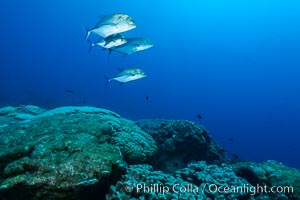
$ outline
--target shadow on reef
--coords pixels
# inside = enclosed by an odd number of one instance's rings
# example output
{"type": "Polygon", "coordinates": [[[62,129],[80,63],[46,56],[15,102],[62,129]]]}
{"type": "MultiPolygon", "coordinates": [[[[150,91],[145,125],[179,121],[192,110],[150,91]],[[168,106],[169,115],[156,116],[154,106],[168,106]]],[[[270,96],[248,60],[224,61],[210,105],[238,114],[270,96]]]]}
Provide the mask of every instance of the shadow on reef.
{"type": "Polygon", "coordinates": [[[180,120],[140,120],[135,122],[141,129],[148,133],[153,137],[156,142],[158,146],[158,152],[154,159],[150,160],[148,163],[152,165],[155,169],[158,169],[170,173],[187,166],[191,161],[199,161],[203,160],[210,164],[218,164],[223,163],[228,161],[224,150],[214,141],[212,139],[207,130],[202,126],[190,121],[180,120]]]}
{"type": "MultiPolygon", "coordinates": [[[[275,186],[286,187],[287,191],[283,192],[288,198],[294,200],[299,199],[300,195],[300,175],[299,170],[285,166],[281,163],[275,161],[269,160],[268,162],[260,163],[248,162],[244,162],[233,164],[232,167],[235,173],[239,176],[245,179],[252,185],[268,186],[268,188],[275,186]],[[293,192],[289,191],[293,190],[293,192]]],[[[272,193],[269,194],[272,195],[272,193]]],[[[276,194],[273,195],[276,196],[276,194]]]]}
{"type": "Polygon", "coordinates": [[[117,181],[121,179],[123,173],[125,174],[126,169],[124,164],[119,163],[112,165],[112,170],[110,175],[104,178],[100,179],[98,183],[92,182],[76,186],[67,190],[62,189],[58,188],[51,189],[46,187],[42,187],[19,184],[9,189],[4,190],[4,189],[0,190],[0,200],[26,200],[30,199],[32,200],[45,199],[49,200],[60,199],[67,199],[74,200],[83,199],[81,200],[87,199],[92,200],[105,199],[106,194],[108,193],[111,186],[117,183],[117,181]]]}

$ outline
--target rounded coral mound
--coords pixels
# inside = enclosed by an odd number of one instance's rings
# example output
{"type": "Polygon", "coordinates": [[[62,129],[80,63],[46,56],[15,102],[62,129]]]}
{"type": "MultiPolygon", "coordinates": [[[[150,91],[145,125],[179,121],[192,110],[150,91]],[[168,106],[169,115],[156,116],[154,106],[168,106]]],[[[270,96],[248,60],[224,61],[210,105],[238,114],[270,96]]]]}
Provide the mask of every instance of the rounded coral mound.
{"type": "Polygon", "coordinates": [[[78,195],[82,188],[101,184],[104,190],[112,182],[114,174],[119,172],[113,170],[113,166],[123,160],[129,163],[142,162],[156,153],[157,148],[152,137],[143,131],[131,121],[122,118],[117,114],[104,109],[89,107],[63,107],[47,111],[40,109],[39,112],[33,112],[29,108],[24,106],[19,108],[7,107],[0,110],[0,115],[2,119],[0,129],[0,196],[16,199],[27,198],[33,199],[38,197],[47,199],[67,198],[71,198],[78,195]],[[14,196],[17,192],[25,195],[14,196]]]}
{"type": "Polygon", "coordinates": [[[202,126],[193,122],[184,120],[140,120],[135,123],[141,128],[141,129],[148,133],[154,138],[157,143],[158,147],[158,157],[151,164],[157,168],[166,172],[172,172],[178,169],[185,167],[189,162],[194,161],[205,161],[210,164],[215,163],[221,163],[226,161],[226,156],[225,152],[211,137],[206,129],[202,126]]]}
{"type": "Polygon", "coordinates": [[[155,142],[151,136],[143,131],[139,128],[132,122],[123,120],[123,123],[127,125],[122,128],[122,130],[116,131],[112,134],[112,143],[117,145],[120,148],[124,155],[124,159],[130,163],[144,163],[147,159],[155,154],[157,150],[157,147],[155,142]]]}

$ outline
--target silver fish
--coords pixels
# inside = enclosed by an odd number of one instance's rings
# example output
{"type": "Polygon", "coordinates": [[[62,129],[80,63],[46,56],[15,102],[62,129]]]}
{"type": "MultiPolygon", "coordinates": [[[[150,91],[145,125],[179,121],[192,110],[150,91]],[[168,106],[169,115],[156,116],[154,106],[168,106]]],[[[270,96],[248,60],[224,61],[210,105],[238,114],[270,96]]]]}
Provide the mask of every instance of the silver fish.
{"type": "Polygon", "coordinates": [[[106,78],[107,81],[106,86],[110,83],[109,82],[113,80],[116,81],[120,82],[121,84],[128,83],[126,82],[137,80],[143,78],[147,76],[145,72],[143,70],[136,68],[131,68],[122,71],[114,77],[112,78],[106,78]]]}
{"type": "Polygon", "coordinates": [[[118,13],[116,14],[112,14],[106,15],[100,19],[100,20],[93,28],[89,29],[88,30],[85,26],[86,34],[86,41],[92,32],[93,33],[94,33],[105,38],[108,36],[118,33],[124,32],[132,29],[136,28],[136,24],[135,23],[131,17],[125,14],[122,14],[118,13]]]}
{"type": "Polygon", "coordinates": [[[90,47],[89,52],[91,51],[94,46],[99,46],[103,48],[108,49],[122,45],[126,43],[128,41],[125,38],[125,37],[118,33],[119,34],[114,34],[107,37],[103,39],[101,39],[95,43],[92,43],[94,42],[88,40],[90,44],[90,47]]]}
{"type": "Polygon", "coordinates": [[[112,48],[112,50],[117,51],[121,53],[129,55],[130,54],[144,50],[148,49],[154,46],[154,45],[149,39],[145,38],[140,38],[141,37],[137,38],[127,38],[127,42],[124,44],[123,45],[112,48]]]}

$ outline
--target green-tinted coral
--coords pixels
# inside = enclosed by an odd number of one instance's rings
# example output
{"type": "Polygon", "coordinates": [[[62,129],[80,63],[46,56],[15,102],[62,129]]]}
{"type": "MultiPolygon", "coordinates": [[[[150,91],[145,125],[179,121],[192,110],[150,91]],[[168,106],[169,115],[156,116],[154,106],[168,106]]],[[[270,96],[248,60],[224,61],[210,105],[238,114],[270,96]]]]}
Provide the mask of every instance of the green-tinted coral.
{"type": "Polygon", "coordinates": [[[286,191],[282,193],[274,193],[273,198],[283,199],[288,197],[292,199],[300,199],[300,171],[297,169],[291,168],[284,165],[275,161],[271,161],[260,163],[248,162],[244,162],[238,163],[233,165],[233,168],[236,174],[244,178],[253,185],[268,186],[269,189],[273,186],[286,187],[293,187],[293,193],[291,189],[286,191]]]}
{"type": "Polygon", "coordinates": [[[119,146],[122,151],[126,157],[126,161],[127,160],[131,163],[142,163],[146,161],[146,159],[152,156],[156,153],[157,149],[155,142],[151,136],[143,131],[139,128],[133,123],[128,121],[127,122],[123,122],[127,124],[122,130],[114,132],[113,135],[112,142],[118,146],[119,146]],[[128,127],[131,127],[131,130],[128,130],[128,127]]]}
{"type": "Polygon", "coordinates": [[[202,160],[211,163],[220,163],[226,161],[225,151],[213,140],[206,129],[202,126],[193,122],[185,120],[140,120],[135,123],[143,130],[148,133],[154,138],[157,143],[159,156],[155,161],[151,163],[156,168],[162,170],[166,172],[172,172],[178,169],[185,167],[190,162],[195,160],[198,161],[202,160]]]}
{"type": "MultiPolygon", "coordinates": [[[[13,121],[0,129],[0,195],[9,198],[16,199],[29,198],[33,199],[38,197],[49,198],[74,197],[81,191],[80,187],[94,187],[98,184],[102,185],[103,190],[107,189],[114,173],[120,174],[113,171],[113,165],[122,161],[124,157],[130,162],[135,162],[145,160],[156,152],[156,148],[154,140],[133,123],[128,120],[123,119],[117,114],[107,110],[89,107],[64,107],[37,114],[32,114],[33,117],[27,118],[21,121],[13,121]],[[23,194],[16,198],[13,191],[18,191],[23,194]],[[77,192],[71,191],[78,188],[77,192]]],[[[13,109],[2,109],[3,116],[13,110],[13,117],[18,116],[19,108],[13,109]]]]}
{"type": "Polygon", "coordinates": [[[149,165],[130,165],[126,174],[114,185],[110,187],[110,192],[106,195],[107,199],[149,199],[159,199],[163,200],[176,199],[196,200],[201,199],[205,200],[214,199],[248,199],[249,195],[245,193],[228,193],[224,194],[215,192],[209,190],[209,185],[224,186],[241,186],[248,183],[244,179],[237,177],[228,165],[224,165],[221,167],[214,165],[208,165],[204,162],[198,162],[187,165],[189,166],[172,174],[165,174],[161,171],[156,171],[149,165]]]}

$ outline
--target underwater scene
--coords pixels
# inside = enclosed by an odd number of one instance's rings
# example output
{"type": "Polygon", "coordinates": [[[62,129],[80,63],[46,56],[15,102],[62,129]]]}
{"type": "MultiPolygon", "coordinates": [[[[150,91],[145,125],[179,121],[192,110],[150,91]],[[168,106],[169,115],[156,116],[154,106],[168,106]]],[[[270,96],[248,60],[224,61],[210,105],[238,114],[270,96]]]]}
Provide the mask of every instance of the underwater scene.
{"type": "Polygon", "coordinates": [[[81,200],[175,200],[300,200],[300,0],[262,0],[201,0],[197,1],[141,0],[39,1],[35,0],[21,1],[12,0],[0,2],[1,41],[0,88],[0,200],[58,200],[62,199],[81,200]]]}

